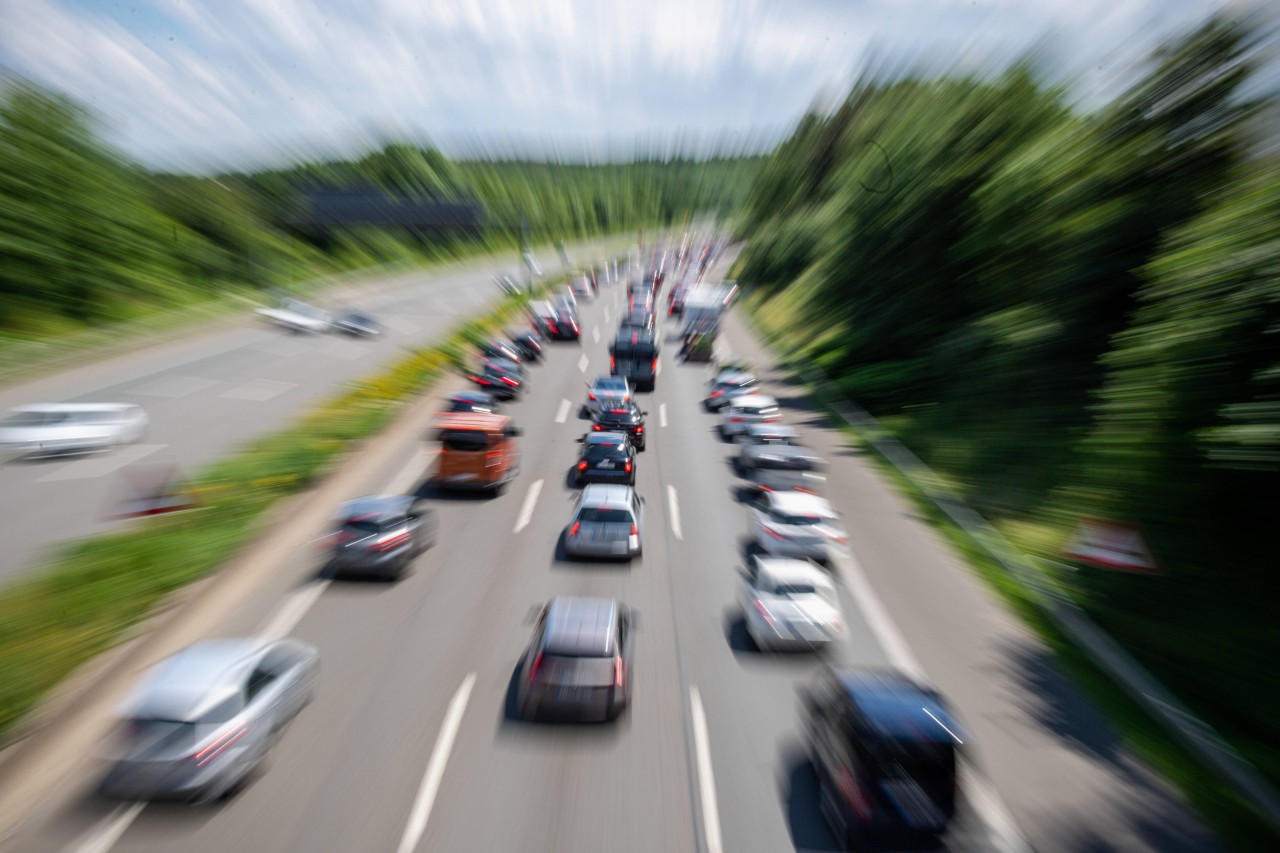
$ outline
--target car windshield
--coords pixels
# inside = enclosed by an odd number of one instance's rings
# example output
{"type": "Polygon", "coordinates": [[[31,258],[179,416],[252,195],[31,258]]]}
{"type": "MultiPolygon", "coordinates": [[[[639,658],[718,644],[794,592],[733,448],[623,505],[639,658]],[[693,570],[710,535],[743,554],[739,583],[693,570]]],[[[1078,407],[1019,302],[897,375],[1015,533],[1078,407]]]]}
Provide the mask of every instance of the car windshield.
{"type": "Polygon", "coordinates": [[[593,507],[584,507],[579,510],[577,521],[584,522],[631,524],[633,520],[629,511],[624,509],[593,507]]]}

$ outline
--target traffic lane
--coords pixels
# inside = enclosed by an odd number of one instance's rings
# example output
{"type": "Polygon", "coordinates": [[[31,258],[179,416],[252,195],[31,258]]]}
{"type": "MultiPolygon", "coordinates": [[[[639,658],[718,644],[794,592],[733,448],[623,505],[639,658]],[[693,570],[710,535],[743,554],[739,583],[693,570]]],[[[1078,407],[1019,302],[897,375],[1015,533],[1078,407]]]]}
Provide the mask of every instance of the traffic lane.
{"type": "Polygon", "coordinates": [[[756,360],[770,390],[784,406],[788,420],[800,427],[804,441],[827,460],[830,498],[842,515],[863,570],[932,680],[950,700],[973,737],[971,751],[1007,805],[1023,834],[1037,850],[1076,850],[1104,839],[1127,849],[1215,850],[1219,843],[1174,792],[1123,746],[1104,718],[1058,668],[1050,651],[1009,613],[850,441],[814,408],[805,391],[771,367],[770,356],[735,315],[726,324],[736,353],[756,360]]]}

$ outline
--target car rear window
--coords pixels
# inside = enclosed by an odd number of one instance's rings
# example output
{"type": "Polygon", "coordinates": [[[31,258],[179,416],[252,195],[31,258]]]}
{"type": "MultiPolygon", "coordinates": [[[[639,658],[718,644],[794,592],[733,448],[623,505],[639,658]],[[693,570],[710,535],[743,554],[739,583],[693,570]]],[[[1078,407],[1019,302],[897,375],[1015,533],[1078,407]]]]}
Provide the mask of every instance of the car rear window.
{"type": "Polygon", "coordinates": [[[577,521],[584,522],[619,523],[631,524],[633,520],[629,511],[625,509],[619,509],[592,507],[583,507],[579,512],[577,521]]]}
{"type": "Polygon", "coordinates": [[[813,526],[825,523],[829,520],[819,515],[801,514],[790,514],[774,512],[773,516],[780,523],[788,525],[801,526],[813,526]]]}
{"type": "Polygon", "coordinates": [[[755,465],[761,469],[780,470],[798,470],[809,471],[818,468],[818,461],[815,457],[801,456],[786,456],[766,454],[762,454],[755,457],[755,465]]]}
{"type": "Polygon", "coordinates": [[[346,530],[356,533],[367,534],[373,533],[374,534],[381,532],[382,528],[376,521],[367,519],[352,519],[345,522],[343,526],[346,530]]]}
{"type": "Polygon", "coordinates": [[[442,433],[441,438],[442,445],[447,450],[457,452],[479,452],[485,450],[488,446],[488,437],[486,433],[476,430],[447,430],[442,433]]]}
{"type": "Polygon", "coordinates": [[[592,461],[609,458],[619,459],[626,458],[628,454],[624,446],[620,443],[618,444],[596,444],[588,445],[586,453],[586,458],[592,461]]]}
{"type": "Polygon", "coordinates": [[[738,411],[744,414],[766,417],[777,414],[778,410],[777,406],[745,406],[741,407],[737,407],[738,411]]]}

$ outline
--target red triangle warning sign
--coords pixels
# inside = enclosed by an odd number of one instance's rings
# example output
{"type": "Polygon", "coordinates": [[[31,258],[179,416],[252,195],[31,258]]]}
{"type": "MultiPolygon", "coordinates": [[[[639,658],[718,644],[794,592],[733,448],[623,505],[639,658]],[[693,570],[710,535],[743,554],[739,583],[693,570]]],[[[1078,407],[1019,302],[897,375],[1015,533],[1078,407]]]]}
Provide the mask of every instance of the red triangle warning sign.
{"type": "Polygon", "coordinates": [[[1100,519],[1083,519],[1077,525],[1064,550],[1065,557],[1073,561],[1112,570],[1148,573],[1158,573],[1159,568],[1149,547],[1139,528],[1134,524],[1100,519]]]}

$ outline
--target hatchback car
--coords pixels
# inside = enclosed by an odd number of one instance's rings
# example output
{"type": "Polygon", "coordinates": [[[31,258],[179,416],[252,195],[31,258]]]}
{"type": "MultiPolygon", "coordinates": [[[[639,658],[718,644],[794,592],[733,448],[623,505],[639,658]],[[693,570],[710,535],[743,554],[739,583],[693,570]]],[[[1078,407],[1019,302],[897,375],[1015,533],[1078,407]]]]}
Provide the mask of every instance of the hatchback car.
{"type": "Polygon", "coordinates": [[[489,358],[498,359],[504,359],[518,364],[523,361],[523,356],[520,350],[513,342],[495,338],[482,343],[477,347],[480,354],[489,358]]]}
{"type": "Polygon", "coordinates": [[[583,447],[575,466],[575,481],[580,486],[589,483],[617,483],[634,486],[636,454],[627,436],[617,432],[588,433],[579,440],[583,447]]]}
{"type": "Polygon", "coordinates": [[[581,336],[580,324],[576,308],[568,303],[562,302],[556,305],[550,337],[556,340],[580,340],[581,336]]]}
{"type": "Polygon", "coordinates": [[[14,409],[0,423],[0,449],[12,454],[35,457],[96,452],[139,441],[143,438],[150,423],[144,411],[136,405],[119,403],[66,403],[21,406],[14,409]]]}
{"type": "Polygon", "coordinates": [[[825,572],[810,562],[796,559],[754,556],[749,567],[744,571],[739,593],[744,622],[748,634],[759,649],[802,650],[823,648],[843,635],[844,625],[834,584],[825,572]]]}
{"type": "Polygon", "coordinates": [[[713,380],[704,401],[704,407],[709,411],[718,411],[726,405],[736,396],[752,393],[758,384],[756,377],[751,373],[729,372],[722,374],[713,380]]]}
{"type": "Polygon", "coordinates": [[[336,574],[372,575],[389,579],[402,577],[416,557],[435,545],[437,524],[436,513],[413,496],[365,496],[344,504],[338,513],[338,528],[331,540],[331,567],[336,574]]]}
{"type": "Polygon", "coordinates": [[[640,410],[636,404],[633,402],[625,406],[619,406],[603,409],[593,419],[592,432],[619,432],[627,434],[637,451],[644,451],[646,446],[645,420],[649,412],[640,410]]]}
{"type": "Polygon", "coordinates": [[[292,720],[312,698],[319,669],[319,655],[314,647],[291,638],[265,643],[255,639],[223,639],[200,642],[185,649],[156,665],[127,705],[111,768],[100,785],[106,795],[136,800],[166,799],[205,803],[233,792],[252,774],[292,720]]]}
{"type": "Polygon", "coordinates": [[[816,495],[795,491],[760,492],[752,503],[749,513],[749,535],[757,547],[767,554],[805,558],[828,562],[834,554],[836,547],[847,544],[847,536],[839,523],[837,514],[826,499],[816,495]]]}
{"type": "Polygon", "coordinates": [[[469,379],[500,400],[513,400],[519,397],[524,389],[524,375],[518,364],[504,359],[489,358],[484,360],[477,371],[469,379]]]}
{"type": "Polygon", "coordinates": [[[521,330],[517,329],[509,331],[509,338],[525,361],[540,361],[542,357],[543,345],[543,337],[533,330],[521,330]]]}
{"type": "Polygon", "coordinates": [[[336,331],[356,337],[375,337],[382,334],[382,327],[378,320],[366,312],[351,310],[338,315],[332,322],[332,326],[336,331]]]}
{"type": "Polygon", "coordinates": [[[594,417],[603,410],[628,405],[632,399],[632,388],[626,377],[598,375],[587,387],[587,400],[585,408],[589,416],[594,417]]]}
{"type": "Polygon", "coordinates": [[[641,555],[643,532],[643,502],[628,485],[589,484],[579,495],[570,523],[565,530],[564,549],[566,555],[576,557],[606,557],[630,559],[641,555]]]}
{"type": "Polygon", "coordinates": [[[819,809],[842,845],[856,850],[876,841],[878,836],[908,834],[931,838],[944,833],[957,811],[959,759],[969,737],[937,691],[896,670],[832,669],[802,693],[802,709],[810,758],[817,778],[819,809]]]}
{"type": "Polygon", "coordinates": [[[728,404],[721,409],[720,416],[719,432],[722,438],[730,440],[742,432],[751,424],[780,422],[782,418],[780,407],[775,399],[766,395],[748,394],[732,398],[728,404]]]}
{"type": "Polygon", "coordinates": [[[535,719],[549,712],[562,712],[580,718],[614,720],[629,706],[634,633],[634,612],[614,599],[596,598],[558,597],[543,606],[538,614],[532,639],[522,660],[516,693],[517,707],[522,718],[535,719]]]}
{"type": "Polygon", "coordinates": [[[445,403],[442,413],[471,412],[485,414],[496,414],[502,410],[502,404],[491,393],[480,391],[454,393],[445,403]]]}

